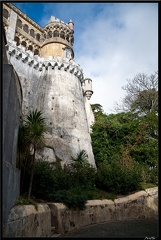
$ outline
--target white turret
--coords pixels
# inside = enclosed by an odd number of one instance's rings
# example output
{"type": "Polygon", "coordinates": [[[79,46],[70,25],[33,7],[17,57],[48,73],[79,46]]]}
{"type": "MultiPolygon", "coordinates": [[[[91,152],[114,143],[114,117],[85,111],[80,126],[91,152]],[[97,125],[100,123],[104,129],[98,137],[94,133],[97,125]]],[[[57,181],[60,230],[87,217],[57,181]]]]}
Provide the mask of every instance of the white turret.
{"type": "Polygon", "coordinates": [[[88,100],[90,99],[93,93],[92,88],[92,80],[90,78],[86,78],[82,81],[82,85],[84,96],[86,96],[88,100]]]}

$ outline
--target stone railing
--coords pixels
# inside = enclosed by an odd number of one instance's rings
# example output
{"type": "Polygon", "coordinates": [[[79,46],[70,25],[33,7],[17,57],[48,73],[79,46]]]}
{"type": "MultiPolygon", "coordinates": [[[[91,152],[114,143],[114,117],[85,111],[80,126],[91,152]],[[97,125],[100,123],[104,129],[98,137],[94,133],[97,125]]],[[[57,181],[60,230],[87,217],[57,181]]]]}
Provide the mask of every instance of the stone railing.
{"type": "Polygon", "coordinates": [[[4,235],[8,237],[44,237],[57,236],[56,234],[62,235],[75,229],[79,229],[89,225],[115,221],[139,219],[143,219],[158,218],[158,187],[135,193],[125,197],[116,199],[114,201],[105,199],[103,200],[90,200],[87,202],[85,210],[74,210],[68,209],[63,203],[58,203],[38,204],[38,209],[36,210],[34,206],[29,205],[21,206],[17,206],[12,208],[9,215],[8,221],[4,235]]]}
{"type": "Polygon", "coordinates": [[[73,60],[69,60],[66,58],[65,57],[62,61],[61,57],[57,56],[58,57],[54,58],[51,56],[48,57],[50,58],[42,58],[37,55],[34,55],[32,51],[28,50],[26,52],[26,48],[25,47],[20,45],[18,46],[16,46],[16,42],[14,40],[12,43],[8,43],[6,46],[8,57],[9,60],[13,56],[20,60],[21,59],[23,63],[27,64],[31,67],[33,67],[39,71],[43,71],[41,70],[45,69],[47,70],[50,66],[52,69],[56,69],[68,72],[75,75],[81,82],[84,78],[83,73],[83,71],[77,63],[73,60]]]}

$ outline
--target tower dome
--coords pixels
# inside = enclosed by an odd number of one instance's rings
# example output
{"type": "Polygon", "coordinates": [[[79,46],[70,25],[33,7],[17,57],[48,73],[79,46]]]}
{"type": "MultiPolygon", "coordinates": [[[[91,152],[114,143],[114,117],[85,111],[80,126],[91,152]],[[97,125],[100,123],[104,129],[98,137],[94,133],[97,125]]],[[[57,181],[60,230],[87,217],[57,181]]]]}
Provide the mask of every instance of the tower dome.
{"type": "Polygon", "coordinates": [[[50,56],[55,57],[59,56],[63,59],[66,58],[73,59],[74,57],[74,52],[72,47],[74,43],[74,35],[73,37],[74,29],[74,24],[71,19],[68,24],[67,24],[62,21],[54,16],[51,16],[50,19],[44,28],[44,30],[43,34],[41,38],[41,42],[42,44],[40,53],[41,57],[43,57],[47,58],[50,56]]]}

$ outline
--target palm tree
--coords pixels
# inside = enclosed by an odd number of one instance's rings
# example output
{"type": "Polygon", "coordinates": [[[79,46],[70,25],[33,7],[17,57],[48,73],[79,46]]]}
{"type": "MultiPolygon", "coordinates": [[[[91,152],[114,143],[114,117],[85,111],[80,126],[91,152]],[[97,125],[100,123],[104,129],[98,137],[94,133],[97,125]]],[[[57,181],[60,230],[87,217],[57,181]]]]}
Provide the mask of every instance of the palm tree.
{"type": "Polygon", "coordinates": [[[33,152],[32,159],[32,164],[30,180],[28,194],[28,198],[30,198],[32,187],[33,177],[34,173],[35,159],[35,155],[36,151],[38,148],[42,148],[44,145],[44,134],[46,131],[46,130],[45,118],[42,117],[42,112],[37,110],[30,111],[26,118],[25,123],[25,127],[27,131],[27,133],[25,137],[25,141],[29,143],[30,149],[32,148],[33,152]]]}
{"type": "Polygon", "coordinates": [[[89,167],[88,159],[88,155],[86,151],[87,150],[81,150],[74,158],[72,155],[71,160],[74,162],[70,165],[74,168],[74,172],[76,169],[76,180],[78,184],[80,183],[80,179],[82,172],[82,170],[86,168],[88,165],[89,167]]]}
{"type": "Polygon", "coordinates": [[[73,157],[72,155],[71,160],[74,161],[74,166],[75,164],[78,168],[81,167],[82,167],[86,165],[88,159],[88,155],[86,151],[87,150],[82,150],[78,153],[77,153],[76,157],[73,157]]]}

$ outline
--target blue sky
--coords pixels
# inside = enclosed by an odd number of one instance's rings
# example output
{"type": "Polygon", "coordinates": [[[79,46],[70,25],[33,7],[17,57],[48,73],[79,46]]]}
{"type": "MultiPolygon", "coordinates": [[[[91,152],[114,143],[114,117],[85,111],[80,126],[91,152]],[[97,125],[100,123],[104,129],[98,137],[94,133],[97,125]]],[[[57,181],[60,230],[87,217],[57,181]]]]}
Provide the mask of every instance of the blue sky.
{"type": "Polygon", "coordinates": [[[76,2],[68,3],[39,2],[29,3],[13,3],[21,10],[42,27],[46,25],[52,15],[67,23],[68,23],[71,18],[74,23],[74,44],[73,48],[75,53],[75,60],[82,68],[84,73],[84,77],[90,77],[93,82],[93,89],[94,93],[90,101],[92,103],[98,103],[102,105],[105,112],[109,114],[111,113],[115,113],[115,102],[119,102],[124,97],[125,91],[121,88],[127,84],[127,79],[131,79],[138,73],[142,73],[151,74],[158,70],[158,4],[156,3],[99,3],[80,3],[76,2]]]}

